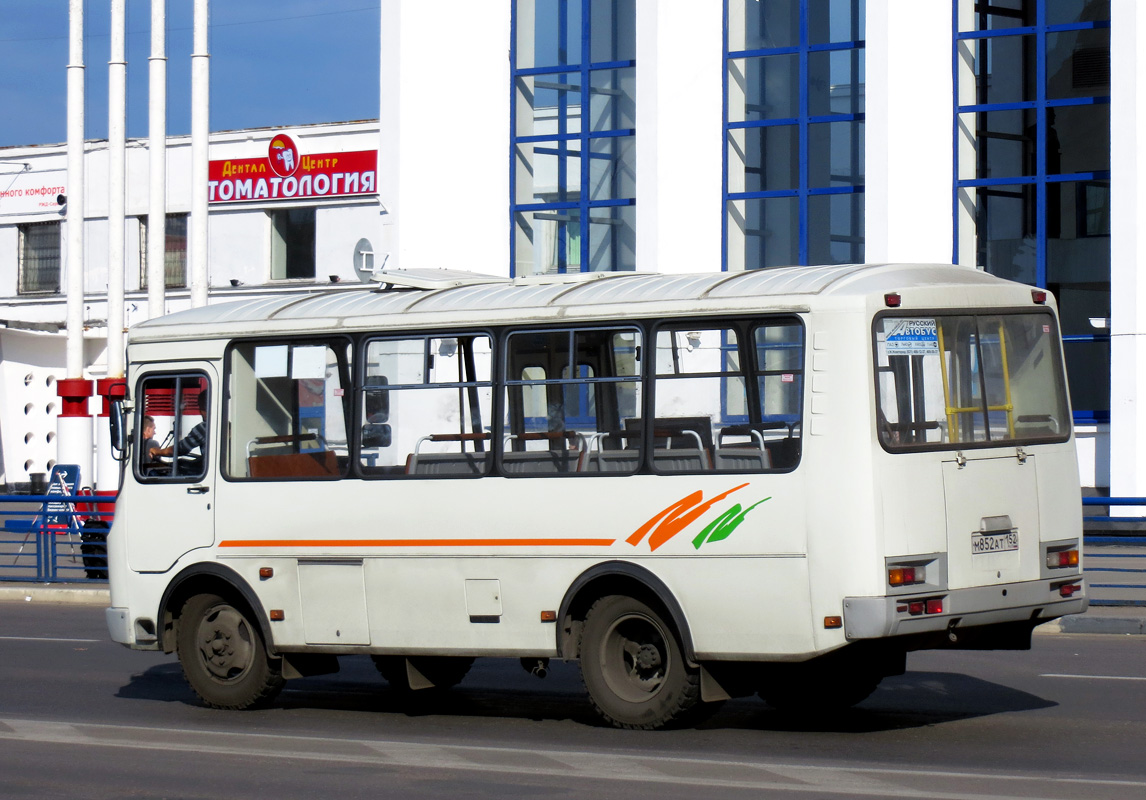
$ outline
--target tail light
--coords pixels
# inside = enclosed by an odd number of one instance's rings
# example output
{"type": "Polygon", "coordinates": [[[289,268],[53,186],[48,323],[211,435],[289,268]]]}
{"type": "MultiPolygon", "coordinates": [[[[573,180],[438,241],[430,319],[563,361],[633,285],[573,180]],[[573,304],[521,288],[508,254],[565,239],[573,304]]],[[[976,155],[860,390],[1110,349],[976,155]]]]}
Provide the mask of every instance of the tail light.
{"type": "Polygon", "coordinates": [[[1075,549],[1051,551],[1047,553],[1047,567],[1052,569],[1070,567],[1077,567],[1079,563],[1079,551],[1075,549]]]}
{"type": "Polygon", "coordinates": [[[925,577],[924,570],[914,567],[893,567],[888,570],[888,582],[890,586],[896,587],[910,585],[923,582],[925,577]]]}
{"type": "Polygon", "coordinates": [[[898,604],[896,610],[900,613],[906,613],[912,616],[942,614],[944,610],[944,604],[942,596],[936,598],[932,598],[913,600],[898,604]]]}

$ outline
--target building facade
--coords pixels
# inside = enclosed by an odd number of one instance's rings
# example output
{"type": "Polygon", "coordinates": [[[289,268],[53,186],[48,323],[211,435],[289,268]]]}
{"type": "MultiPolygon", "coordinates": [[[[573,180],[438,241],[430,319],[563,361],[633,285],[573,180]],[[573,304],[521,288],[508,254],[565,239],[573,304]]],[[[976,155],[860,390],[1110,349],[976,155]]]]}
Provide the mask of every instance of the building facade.
{"type": "MultiPolygon", "coordinates": [[[[961,263],[1053,291],[1062,314],[1083,485],[1121,495],[1146,495],[1146,349],[1138,347],[1146,333],[1146,242],[1139,243],[1146,203],[1140,203],[1138,109],[1146,110],[1146,68],[1137,54],[1146,40],[1146,10],[1127,0],[713,0],[695,4],[655,0],[534,0],[441,4],[382,0],[379,121],[211,135],[210,303],[253,292],[350,291],[374,268],[446,267],[502,274],[606,270],[678,272],[755,269],[780,265],[897,261],[961,263]],[[307,196],[281,172],[284,152],[300,166],[341,157],[343,166],[312,175],[307,196]]],[[[0,415],[6,481],[20,485],[52,461],[52,381],[62,373],[61,221],[54,194],[67,194],[63,146],[0,149],[0,345],[4,371],[0,415]],[[12,187],[28,187],[34,194],[12,197],[12,187]]],[[[106,156],[100,142],[88,143],[86,303],[91,377],[101,377],[106,285],[106,156]]],[[[185,212],[190,200],[188,141],[174,137],[168,142],[167,311],[184,307],[185,212]]],[[[129,324],[147,314],[138,253],[146,251],[147,162],[145,142],[128,148],[129,324]]]]}

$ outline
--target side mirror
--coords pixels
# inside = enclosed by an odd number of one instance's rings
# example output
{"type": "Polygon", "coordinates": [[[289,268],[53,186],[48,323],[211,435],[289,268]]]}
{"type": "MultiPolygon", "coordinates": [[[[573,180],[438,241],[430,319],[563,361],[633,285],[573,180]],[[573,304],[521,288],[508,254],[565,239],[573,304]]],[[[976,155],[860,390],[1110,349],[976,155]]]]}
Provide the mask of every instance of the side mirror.
{"type": "Polygon", "coordinates": [[[123,399],[114,399],[110,402],[109,412],[110,441],[116,460],[122,461],[126,459],[126,437],[123,399]]]}
{"type": "Polygon", "coordinates": [[[391,446],[392,440],[392,432],[389,424],[381,423],[366,423],[362,428],[361,445],[364,448],[385,448],[391,446]]]}
{"type": "Polygon", "coordinates": [[[364,391],[365,397],[365,418],[367,422],[376,423],[383,423],[388,421],[390,411],[389,392],[385,387],[389,384],[386,376],[376,375],[366,376],[364,391]]]}

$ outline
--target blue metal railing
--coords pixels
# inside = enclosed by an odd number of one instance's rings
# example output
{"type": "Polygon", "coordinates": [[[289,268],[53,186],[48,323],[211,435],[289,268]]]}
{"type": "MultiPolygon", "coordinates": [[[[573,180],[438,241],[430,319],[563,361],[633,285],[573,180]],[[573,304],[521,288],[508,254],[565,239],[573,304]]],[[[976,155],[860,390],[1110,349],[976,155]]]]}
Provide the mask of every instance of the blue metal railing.
{"type": "Polygon", "coordinates": [[[107,576],[106,535],[113,517],[114,496],[83,494],[75,495],[53,494],[49,495],[0,495],[0,581],[68,582],[105,581],[107,576]]]}
{"type": "MultiPolygon", "coordinates": [[[[1085,533],[1086,561],[1084,570],[1088,575],[1119,576],[1124,580],[1139,581],[1127,583],[1103,582],[1087,579],[1092,593],[1090,604],[1096,606],[1119,606],[1146,607],[1146,535],[1136,530],[1121,532],[1113,530],[1085,533]],[[1114,552],[1121,548],[1142,548],[1143,552],[1114,552]],[[1101,594],[1118,594],[1118,597],[1093,597],[1094,590],[1101,594]],[[1105,565],[1107,561],[1127,566],[1105,565]]],[[[1146,497],[1083,497],[1083,507],[1146,507],[1146,497]]],[[[1146,523],[1146,516],[1083,515],[1084,524],[1099,525],[1118,523],[1129,523],[1137,526],[1146,523]]]]}

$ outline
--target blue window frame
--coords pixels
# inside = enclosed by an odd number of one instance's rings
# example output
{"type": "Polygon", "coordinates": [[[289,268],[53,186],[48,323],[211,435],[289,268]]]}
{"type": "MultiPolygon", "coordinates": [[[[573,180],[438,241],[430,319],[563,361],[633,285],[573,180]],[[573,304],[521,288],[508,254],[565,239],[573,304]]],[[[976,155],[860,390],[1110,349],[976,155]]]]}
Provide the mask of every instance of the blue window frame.
{"type": "Polygon", "coordinates": [[[1059,302],[1075,422],[1096,422],[1109,420],[1109,336],[1090,322],[1110,317],[1110,0],[994,0],[990,3],[956,0],[954,7],[954,49],[955,261],[978,264],[991,273],[1051,290],[1059,302]]]}
{"type": "Polygon", "coordinates": [[[866,7],[864,0],[724,0],[724,181],[723,267],[731,271],[792,264],[821,264],[862,262],[864,258],[864,31],[866,7]]]}
{"type": "Polygon", "coordinates": [[[512,76],[510,177],[511,195],[511,267],[513,275],[635,269],[635,0],[515,0],[513,7],[511,65],[512,76]]]}

